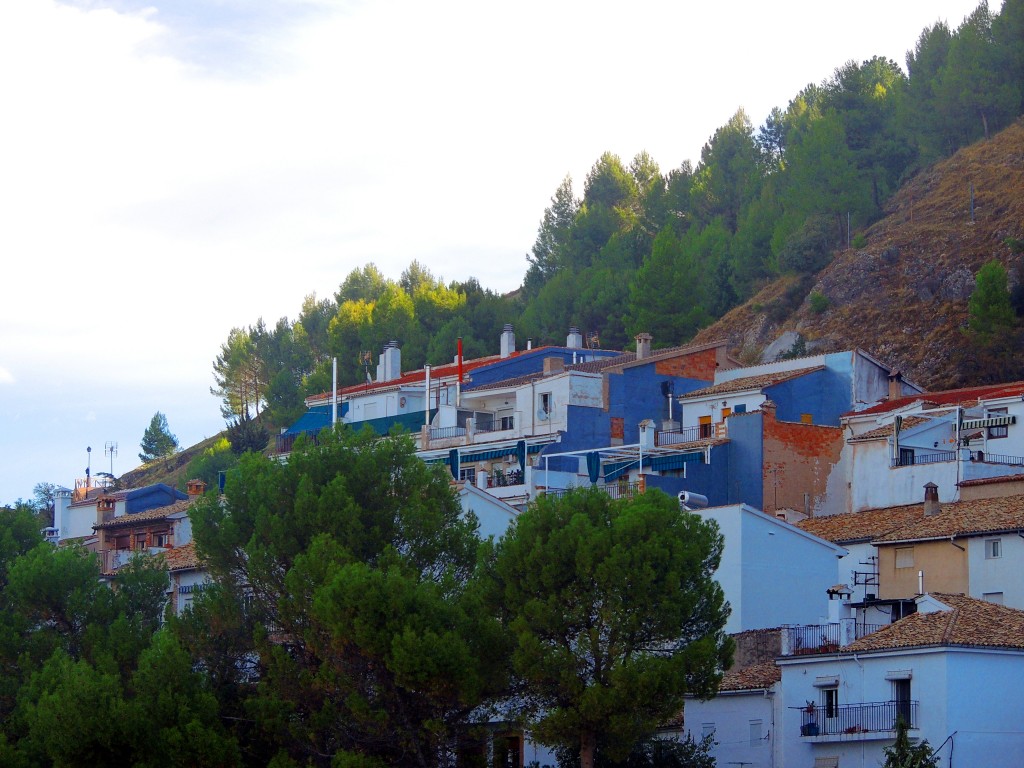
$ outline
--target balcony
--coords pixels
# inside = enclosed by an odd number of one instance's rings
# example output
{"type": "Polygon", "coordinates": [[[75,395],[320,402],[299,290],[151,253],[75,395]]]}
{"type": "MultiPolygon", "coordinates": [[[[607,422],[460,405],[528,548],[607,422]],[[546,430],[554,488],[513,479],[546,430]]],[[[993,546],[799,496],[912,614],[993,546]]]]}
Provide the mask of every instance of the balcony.
{"type": "Polygon", "coordinates": [[[938,463],[955,461],[957,458],[957,451],[942,451],[926,453],[919,453],[909,450],[901,451],[900,457],[890,459],[890,467],[893,468],[938,463]]]}
{"type": "MultiPolygon", "coordinates": [[[[644,490],[644,483],[640,482],[625,482],[595,486],[606,493],[612,498],[630,498],[640,495],[644,490]]],[[[564,489],[548,489],[544,491],[544,495],[555,496],[561,497],[568,493],[572,488],[564,489]]]]}
{"type": "Polygon", "coordinates": [[[694,442],[711,437],[714,433],[711,431],[712,425],[704,425],[700,426],[693,426],[681,428],[679,430],[657,431],[655,437],[655,443],[657,447],[682,444],[694,442]]]}
{"type": "Polygon", "coordinates": [[[783,626],[781,630],[781,656],[813,654],[834,653],[858,639],[881,629],[883,625],[857,623],[852,617],[835,623],[812,625],[783,626]]]}
{"type": "Polygon", "coordinates": [[[895,728],[897,716],[902,715],[911,729],[918,728],[918,702],[902,700],[883,702],[840,705],[827,707],[801,708],[800,737],[813,740],[818,741],[867,740],[891,737],[895,728]]]}

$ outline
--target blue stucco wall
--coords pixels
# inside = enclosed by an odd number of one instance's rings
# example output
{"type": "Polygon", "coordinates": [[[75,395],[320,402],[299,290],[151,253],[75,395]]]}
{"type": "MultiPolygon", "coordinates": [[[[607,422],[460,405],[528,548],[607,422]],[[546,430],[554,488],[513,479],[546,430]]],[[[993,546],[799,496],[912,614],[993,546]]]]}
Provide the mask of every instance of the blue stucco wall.
{"type": "Polygon", "coordinates": [[[697,493],[707,497],[711,506],[723,505],[728,503],[729,454],[727,445],[712,446],[710,463],[694,462],[686,464],[686,477],[660,476],[648,475],[647,480],[648,486],[657,487],[674,496],[680,491],[684,490],[697,493]]]}
{"type": "Polygon", "coordinates": [[[617,356],[621,353],[610,351],[573,349],[562,347],[546,347],[521,353],[515,356],[497,361],[473,370],[470,374],[471,381],[464,385],[464,390],[469,391],[480,386],[531,374],[542,372],[545,358],[560,357],[566,366],[572,365],[574,352],[578,363],[587,362],[617,356]]]}
{"type": "MultiPolygon", "coordinates": [[[[675,397],[707,386],[708,382],[695,379],[656,374],[654,362],[648,365],[625,369],[621,374],[611,372],[608,377],[609,415],[622,417],[624,422],[624,444],[639,442],[639,423],[647,418],[653,420],[659,428],[663,420],[667,419],[669,410],[668,399],[662,393],[662,384],[666,382],[670,384],[675,397]]],[[[673,408],[673,415],[678,419],[679,409],[677,403],[673,408]]]]}
{"type": "Polygon", "coordinates": [[[726,492],[727,498],[725,504],[746,503],[760,511],[763,504],[763,414],[758,411],[730,416],[727,421],[730,441],[726,446],[729,455],[728,466],[729,470],[726,492]]]}
{"type": "Polygon", "coordinates": [[[853,405],[851,401],[852,384],[850,374],[827,368],[765,388],[764,392],[777,406],[777,419],[781,421],[800,422],[802,413],[812,414],[813,423],[821,425],[839,426],[841,415],[851,410],[853,405]]]}

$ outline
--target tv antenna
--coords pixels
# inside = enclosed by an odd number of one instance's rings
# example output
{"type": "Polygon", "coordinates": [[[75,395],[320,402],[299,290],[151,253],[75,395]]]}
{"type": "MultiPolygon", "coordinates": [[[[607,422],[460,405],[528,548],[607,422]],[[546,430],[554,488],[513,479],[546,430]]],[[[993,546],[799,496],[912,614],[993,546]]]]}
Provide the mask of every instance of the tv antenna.
{"type": "Polygon", "coordinates": [[[116,441],[106,441],[104,449],[104,455],[110,457],[110,472],[112,478],[113,476],[113,460],[116,456],[118,451],[118,445],[116,441]]]}
{"type": "Polygon", "coordinates": [[[359,352],[360,361],[364,368],[366,383],[371,384],[370,367],[372,360],[372,352],[368,350],[359,352]]]}

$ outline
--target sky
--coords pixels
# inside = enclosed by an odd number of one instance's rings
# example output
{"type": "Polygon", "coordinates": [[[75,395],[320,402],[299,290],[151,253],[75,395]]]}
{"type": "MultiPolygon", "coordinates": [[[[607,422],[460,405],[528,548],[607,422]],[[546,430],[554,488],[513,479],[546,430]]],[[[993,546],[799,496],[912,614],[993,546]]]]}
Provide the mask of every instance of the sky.
{"type": "Polygon", "coordinates": [[[298,316],[304,296],[330,297],[350,271],[371,262],[395,280],[414,259],[445,280],[476,278],[487,288],[505,293],[520,285],[542,213],[567,173],[580,195],[587,172],[606,150],[628,161],[646,150],[666,172],[689,160],[697,165],[703,144],[741,107],[756,127],[810,82],[822,82],[847,61],[886,55],[902,65],[923,28],[942,18],[955,28],[977,4],[975,0],[863,0],[856,4],[800,0],[718,2],[527,0],[505,5],[467,0],[64,0],[1,0],[0,25],[0,505],[28,498],[41,481],[71,487],[87,466],[119,475],[139,465],[140,440],[154,413],[163,412],[183,447],[222,430],[219,402],[210,392],[213,360],[232,328],[298,316]]]}

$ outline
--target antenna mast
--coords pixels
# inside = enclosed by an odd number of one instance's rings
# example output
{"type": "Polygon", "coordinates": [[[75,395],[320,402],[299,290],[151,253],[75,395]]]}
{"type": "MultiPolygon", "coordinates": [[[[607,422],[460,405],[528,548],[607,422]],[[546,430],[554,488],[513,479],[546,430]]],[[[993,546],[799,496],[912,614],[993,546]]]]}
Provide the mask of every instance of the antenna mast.
{"type": "Polygon", "coordinates": [[[110,456],[110,472],[112,478],[113,476],[113,460],[116,456],[118,451],[118,445],[116,441],[106,441],[104,450],[105,456],[110,456]]]}

